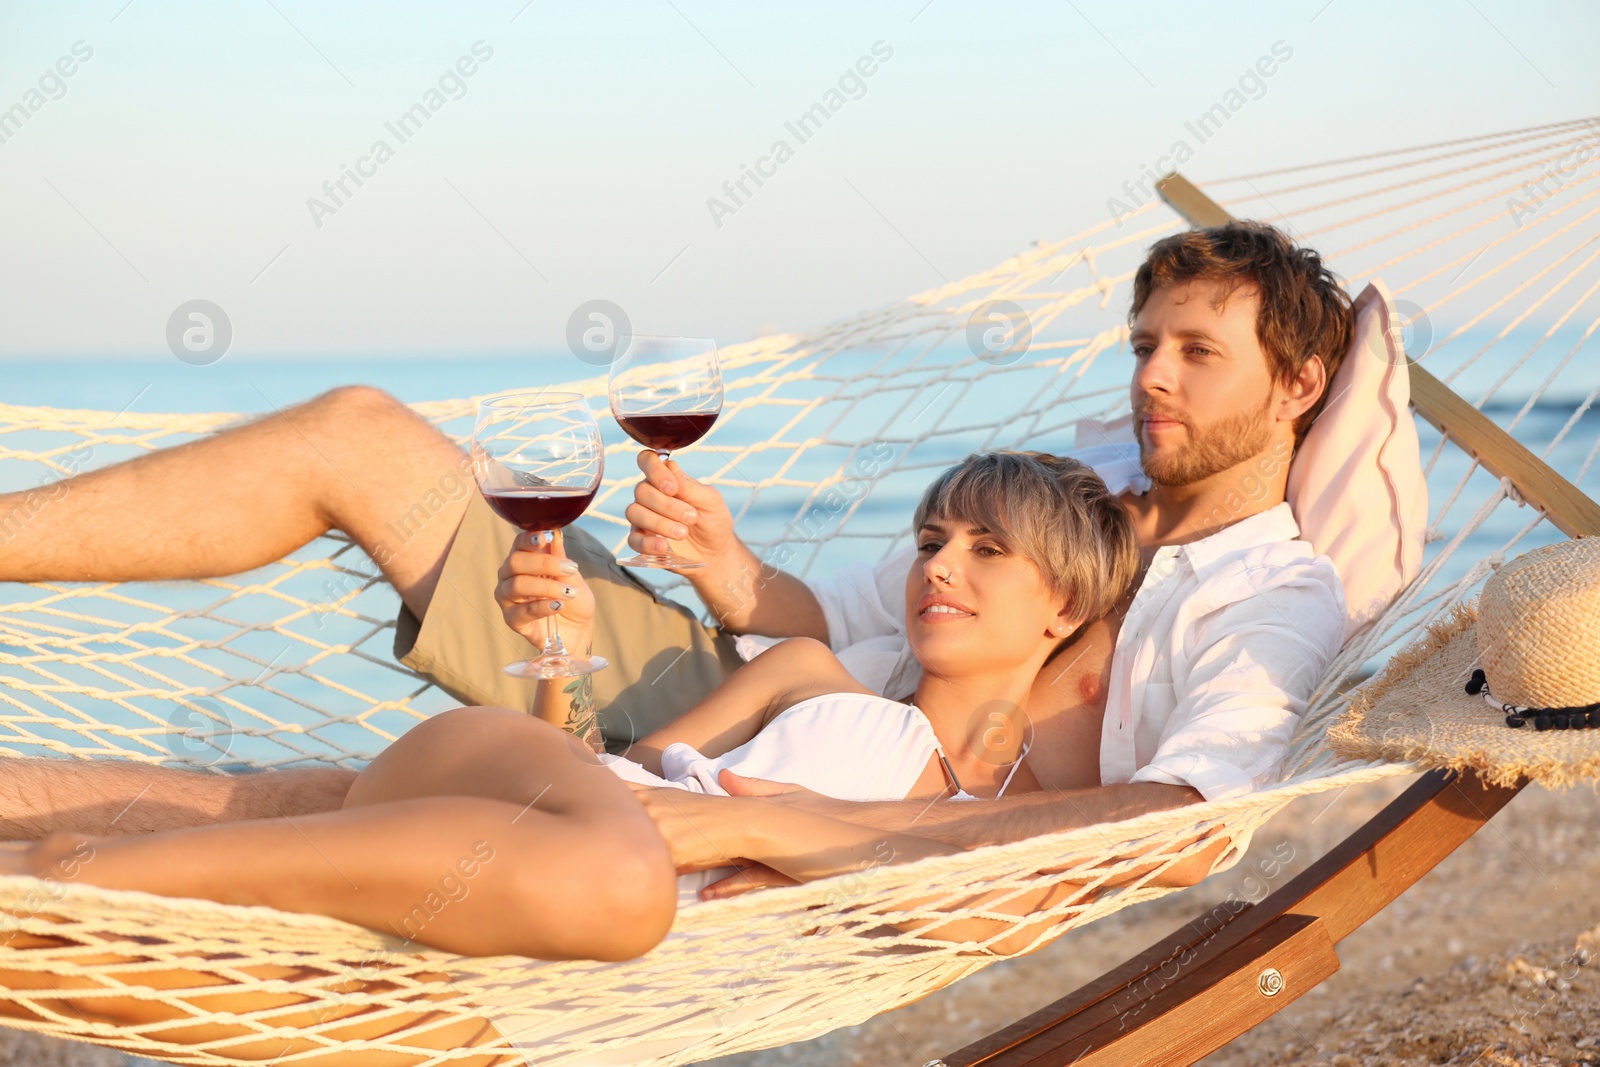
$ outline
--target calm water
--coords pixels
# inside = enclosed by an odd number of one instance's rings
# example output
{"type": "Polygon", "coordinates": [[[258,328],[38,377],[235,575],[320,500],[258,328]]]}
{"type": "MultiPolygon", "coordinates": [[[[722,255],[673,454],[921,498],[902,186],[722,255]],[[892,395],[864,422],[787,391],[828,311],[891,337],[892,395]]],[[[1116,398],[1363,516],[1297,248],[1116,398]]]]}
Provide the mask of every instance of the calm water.
{"type": "Polygon", "coordinates": [[[530,355],[497,357],[289,358],[270,361],[224,359],[210,366],[191,366],[174,359],[116,359],[68,358],[0,361],[0,401],[17,404],[118,411],[131,404],[131,410],[150,413],[266,412],[342,384],[370,384],[384,388],[407,402],[442,400],[584,377],[593,371],[571,357],[530,355]]]}
{"type": "MultiPolygon", "coordinates": [[[[1031,416],[994,431],[961,432],[964,424],[982,424],[993,411],[1017,411],[1019,392],[1045,388],[1014,367],[985,397],[982,385],[947,389],[935,374],[903,376],[911,384],[896,392],[877,392],[869,380],[790,388],[800,396],[846,393],[848,400],[819,405],[781,434],[774,419],[790,417],[782,408],[758,418],[723,420],[699,451],[689,450],[680,457],[693,473],[717,473],[732,483],[762,481],[777,475],[803,484],[842,474],[850,505],[844,515],[827,515],[830,531],[847,515],[851,534],[873,533],[870,543],[812,544],[797,559],[824,566],[883,552],[900,532],[932,470],[976,447],[1024,444],[1061,450],[1073,448],[1074,438],[1059,428],[1111,401],[1036,403],[1031,416]],[[892,461],[876,465],[848,446],[876,436],[895,441],[892,461]],[[862,494],[850,474],[870,471],[871,490],[862,494]],[[751,453],[746,446],[771,439],[779,443],[751,453]]],[[[170,359],[58,359],[0,362],[0,401],[17,404],[150,413],[234,412],[265,413],[342,384],[374,384],[409,402],[449,399],[589,377],[597,371],[564,353],[505,356],[229,360],[198,368],[170,359]]],[[[1600,435],[1592,408],[1568,426],[1587,388],[1600,383],[1593,357],[1580,356],[1560,371],[1546,398],[1522,413],[1526,389],[1505,388],[1483,409],[1518,439],[1539,454],[1565,429],[1565,436],[1546,457],[1553,466],[1595,497],[1600,495],[1600,478],[1591,454],[1600,435]]],[[[798,485],[751,495],[734,484],[726,490],[748,537],[770,545],[805,540],[801,518],[818,503],[798,485]]],[[[1477,560],[1503,543],[1527,513],[1502,508],[1462,557],[1477,560]]],[[[1103,356],[1071,394],[1120,389],[1128,366],[1116,356],[1103,356]]],[[[1435,508],[1454,487],[1465,465],[1460,454],[1448,449],[1428,478],[1435,508]]],[[[1453,384],[1473,398],[1501,376],[1492,360],[1480,360],[1453,384]]],[[[1555,372],[1555,354],[1567,346],[1551,343],[1536,361],[1517,370],[1514,382],[1538,383],[1555,372]]],[[[37,481],[38,471],[0,462],[0,490],[37,481]]],[[[610,458],[608,481],[625,482],[634,474],[627,449],[619,447],[610,458]]],[[[843,358],[852,374],[870,370],[881,356],[851,352],[843,358]]],[[[1431,455],[1438,436],[1424,424],[1421,429],[1424,458],[1431,455]]],[[[589,521],[586,525],[614,541],[621,530],[589,521]]],[[[625,440],[606,419],[601,430],[614,446],[625,440]]],[[[127,455],[112,449],[95,463],[127,455]]],[[[1476,347],[1470,336],[1459,345],[1464,353],[1476,347]]],[[[39,447],[13,438],[12,447],[39,447]]],[[[621,511],[616,496],[605,508],[621,511]]]]}
{"type": "MultiPolygon", "coordinates": [[[[1048,375],[1021,365],[951,388],[939,371],[911,370],[889,379],[861,377],[883,354],[851,353],[843,360],[844,380],[786,386],[786,394],[818,401],[804,408],[770,409],[726,421],[679,457],[692,474],[720,473],[744,534],[768,554],[783,550],[787,569],[824,573],[850,559],[878,559],[903,534],[918,495],[933,471],[975,448],[1026,445],[1064,451],[1075,445],[1068,425],[1111,404],[1126,378],[1127,362],[1105,357],[1064,402],[1052,390],[1048,375]],[[830,477],[841,492],[832,501],[807,487],[830,477]],[[740,486],[780,476],[787,482],[755,494],[740,486]],[[856,445],[886,441],[876,461],[856,445]]],[[[560,356],[228,361],[199,369],[175,361],[75,360],[0,363],[0,400],[15,404],[142,412],[267,412],[340,384],[374,384],[409,402],[438,400],[589,377],[594,369],[560,356]]],[[[385,634],[316,609],[288,628],[308,640],[261,627],[283,612],[281,600],[232,602],[226,613],[243,631],[196,618],[137,639],[145,647],[182,646],[223,673],[248,678],[261,665],[292,667],[308,658],[310,642],[354,641],[369,634],[368,658],[340,657],[341,683],[373,694],[413,683],[395,675],[385,634]]],[[[330,746],[366,750],[374,740],[365,727],[339,717],[349,698],[316,678],[325,666],[271,677],[272,694],[254,690],[239,700],[247,711],[206,706],[229,725],[216,746],[235,759],[328,758],[330,746]],[[328,709],[335,718],[303,733],[256,729],[255,712],[289,722],[302,716],[302,701],[328,709]]],[[[1528,408],[1507,389],[1484,410],[1537,453],[1549,449],[1549,463],[1593,495],[1600,495],[1592,454],[1600,434],[1600,412],[1577,409],[1593,365],[1569,365],[1549,399],[1528,408]]],[[[181,756],[206,755],[206,743],[189,752],[185,731],[206,724],[169,700],[152,698],[82,707],[98,719],[147,734],[146,745],[181,756]]],[[[1463,545],[1442,576],[1448,579],[1498,550],[1532,518],[1528,510],[1503,506],[1463,545]]],[[[125,606],[96,599],[75,601],[78,618],[63,620],[69,631],[108,634],[139,617],[125,606]]],[[[607,419],[601,429],[612,446],[605,511],[619,513],[631,474],[631,446],[607,419]]],[[[323,570],[302,575],[281,589],[315,605],[334,603],[348,590],[323,570]]],[[[1467,460],[1452,448],[1438,460],[1429,477],[1433,514],[1459,481],[1467,460]]],[[[214,588],[163,583],[151,597],[174,607],[203,607],[218,595],[214,588]]],[[[387,587],[374,587],[351,604],[370,620],[391,618],[397,602],[387,587]]],[[[41,474],[35,465],[0,461],[0,490],[34,484],[41,474]]],[[[27,449],[71,442],[65,436],[34,432],[0,434],[0,447],[27,449]]],[[[161,668],[196,693],[215,689],[215,673],[161,668]]],[[[1472,397],[1498,376],[1490,366],[1466,374],[1461,391],[1472,397]]],[[[125,640],[108,636],[78,646],[83,653],[127,653],[125,640]]],[[[413,719],[379,712],[367,724],[388,733],[403,731],[413,719]]],[[[609,543],[618,541],[622,530],[592,516],[582,521],[609,543]]],[[[60,674],[95,687],[103,680],[89,668],[61,667],[60,674]]],[[[102,444],[90,465],[110,462],[136,450],[102,444]]],[[[0,606],[31,595],[24,587],[0,585],[0,606]]],[[[1480,472],[1464,498],[1474,507],[1489,480],[1480,472]]],[[[1529,536],[1519,551],[1558,536],[1546,527],[1529,536]]],[[[1422,426],[1423,455],[1430,458],[1438,435],[1422,426]]],[[[1470,507],[1457,503],[1444,524],[1452,530],[1470,507]]],[[[1548,369],[1530,368],[1514,380],[1540,382],[1548,369]]]]}

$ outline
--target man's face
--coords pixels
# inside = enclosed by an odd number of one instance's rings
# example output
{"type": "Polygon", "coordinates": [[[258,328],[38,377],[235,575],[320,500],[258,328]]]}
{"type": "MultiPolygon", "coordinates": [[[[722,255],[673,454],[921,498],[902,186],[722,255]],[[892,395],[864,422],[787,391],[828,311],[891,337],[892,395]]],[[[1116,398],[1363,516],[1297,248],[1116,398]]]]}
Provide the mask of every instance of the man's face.
{"type": "Polygon", "coordinates": [[[1143,470],[1155,485],[1190,486],[1266,452],[1275,432],[1284,432],[1270,414],[1279,395],[1255,331],[1259,297],[1252,286],[1236,288],[1220,308],[1216,307],[1217,283],[1199,281],[1153,291],[1135,319],[1130,342],[1137,363],[1131,385],[1131,399],[1143,470]]]}

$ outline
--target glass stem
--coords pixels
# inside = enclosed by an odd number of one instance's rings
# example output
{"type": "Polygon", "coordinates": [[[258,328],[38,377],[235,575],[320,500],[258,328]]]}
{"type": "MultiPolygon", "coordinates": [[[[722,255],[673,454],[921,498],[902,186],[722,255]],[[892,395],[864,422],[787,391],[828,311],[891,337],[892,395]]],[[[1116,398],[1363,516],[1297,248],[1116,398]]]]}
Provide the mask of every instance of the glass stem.
{"type": "MultiPolygon", "coordinates": [[[[557,613],[553,611],[547,618],[546,628],[547,632],[547,639],[542,650],[542,655],[548,657],[565,657],[567,653],[557,627],[557,613]]],[[[545,554],[551,554],[553,549],[554,532],[549,530],[539,532],[539,540],[545,546],[545,554]]]]}
{"type": "MultiPolygon", "coordinates": [[[[647,557],[659,563],[672,560],[674,556],[669,544],[665,552],[647,557]]],[[[664,465],[670,461],[670,453],[665,450],[657,450],[658,456],[664,465]]]]}

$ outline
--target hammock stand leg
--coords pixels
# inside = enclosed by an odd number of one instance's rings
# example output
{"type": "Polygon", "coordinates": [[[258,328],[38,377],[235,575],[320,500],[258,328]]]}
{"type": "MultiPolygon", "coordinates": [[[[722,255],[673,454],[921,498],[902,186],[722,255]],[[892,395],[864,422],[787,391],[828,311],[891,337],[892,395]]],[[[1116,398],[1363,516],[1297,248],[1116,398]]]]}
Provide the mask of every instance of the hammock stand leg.
{"type": "Polygon", "coordinates": [[[1260,903],[1228,902],[1177,930],[1137,956],[1049,1006],[929,1065],[933,1067],[1099,1067],[1132,1064],[1186,1067],[1273,1015],[1339,969],[1334,945],[1401,894],[1476,832],[1523,788],[1491,786],[1473,774],[1430,771],[1337,847],[1260,903]]]}

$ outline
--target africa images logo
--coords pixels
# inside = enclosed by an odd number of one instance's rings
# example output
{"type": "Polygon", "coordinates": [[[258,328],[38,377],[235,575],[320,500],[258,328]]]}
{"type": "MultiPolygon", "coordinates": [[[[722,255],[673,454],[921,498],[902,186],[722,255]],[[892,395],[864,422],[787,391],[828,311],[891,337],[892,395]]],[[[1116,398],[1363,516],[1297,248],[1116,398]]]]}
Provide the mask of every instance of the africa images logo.
{"type": "Polygon", "coordinates": [[[220,306],[210,300],[196,299],[181,304],[170,314],[166,327],[166,338],[170,349],[178,359],[193,366],[205,366],[215,363],[223,357],[230,347],[233,335],[231,320],[220,306]]]}

